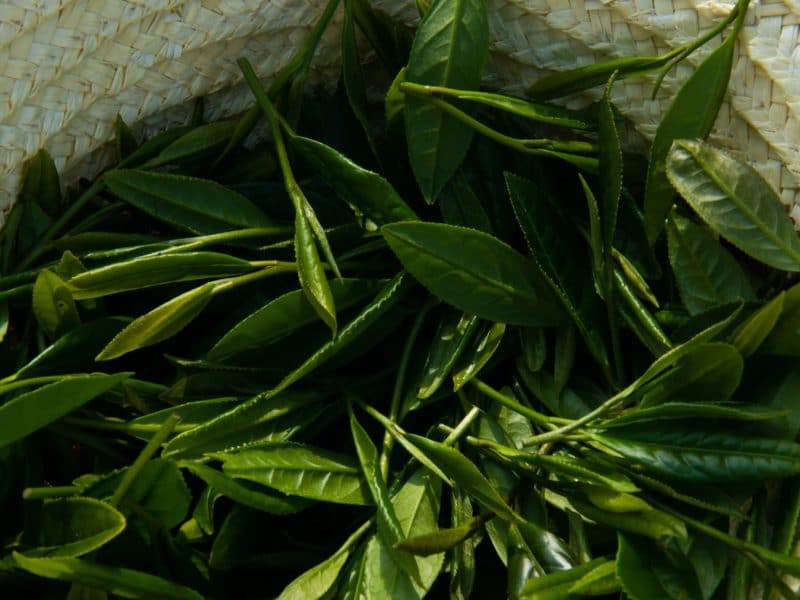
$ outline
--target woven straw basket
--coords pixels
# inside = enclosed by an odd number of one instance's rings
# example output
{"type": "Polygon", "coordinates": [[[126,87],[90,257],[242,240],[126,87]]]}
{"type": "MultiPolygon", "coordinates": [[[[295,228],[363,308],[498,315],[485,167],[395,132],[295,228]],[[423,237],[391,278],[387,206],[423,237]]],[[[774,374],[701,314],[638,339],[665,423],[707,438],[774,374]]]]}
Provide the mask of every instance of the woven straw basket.
{"type": "MultiPolygon", "coordinates": [[[[190,111],[186,104],[198,97],[206,97],[206,115],[211,121],[241,112],[251,104],[251,96],[242,84],[236,58],[247,56],[266,81],[287,61],[322,11],[324,0],[13,0],[0,5],[0,224],[17,194],[25,161],[41,148],[48,149],[67,184],[82,175],[93,175],[104,165],[104,147],[111,138],[116,114],[148,133],[185,120],[190,111]]],[[[493,48],[485,80],[490,87],[518,94],[537,77],[550,70],[561,70],[613,57],[659,54],[698,36],[732,8],[732,3],[686,0],[488,0],[493,48]]],[[[738,46],[727,101],[721,111],[712,138],[753,163],[800,218],[800,99],[800,2],[796,0],[753,0],[738,46]]],[[[679,85],[714,44],[699,51],[667,77],[657,100],[651,100],[652,79],[628,78],[615,86],[614,102],[643,138],[652,138],[658,121],[679,85]]],[[[322,40],[313,66],[312,81],[332,83],[338,75],[340,13],[322,40]]],[[[375,0],[376,7],[411,26],[418,16],[413,0],[375,0]]]]}

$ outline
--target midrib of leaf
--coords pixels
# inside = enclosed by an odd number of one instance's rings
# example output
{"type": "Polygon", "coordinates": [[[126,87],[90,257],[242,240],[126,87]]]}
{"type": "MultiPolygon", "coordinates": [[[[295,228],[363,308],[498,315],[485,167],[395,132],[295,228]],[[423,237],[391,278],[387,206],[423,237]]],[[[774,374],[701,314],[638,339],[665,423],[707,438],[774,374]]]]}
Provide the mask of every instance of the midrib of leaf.
{"type": "MultiPolygon", "coordinates": [[[[756,214],[748,208],[746,204],[740,202],[738,197],[719,178],[714,169],[710,169],[708,164],[698,155],[684,149],[689,155],[693,157],[704,170],[708,176],[745,215],[748,219],[766,238],[770,240],[783,250],[800,265],[800,254],[798,254],[759,219],[756,214]]],[[[713,202],[718,202],[721,200],[716,200],[713,202]]]]}

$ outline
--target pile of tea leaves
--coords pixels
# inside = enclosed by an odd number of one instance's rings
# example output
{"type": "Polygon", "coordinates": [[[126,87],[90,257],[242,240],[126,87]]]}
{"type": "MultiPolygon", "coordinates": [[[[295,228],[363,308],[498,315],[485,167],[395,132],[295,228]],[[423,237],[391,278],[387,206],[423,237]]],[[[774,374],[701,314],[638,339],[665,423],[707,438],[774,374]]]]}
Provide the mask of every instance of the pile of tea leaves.
{"type": "Polygon", "coordinates": [[[711,33],[660,57],[630,57],[535,80],[524,99],[480,90],[490,40],[485,0],[441,0],[419,4],[422,18],[414,33],[388,20],[363,0],[343,2],[342,74],[334,94],[303,85],[316,47],[339,3],[332,0],[306,42],[266,89],[245,59],[239,63],[254,98],[253,109],[235,120],[206,123],[200,102],[189,123],[141,141],[118,119],[115,165],[64,193],[51,157],[43,150],[29,162],[22,192],[2,232],[0,294],[0,589],[4,598],[346,598],[514,598],[533,600],[592,597],[699,600],[796,597],[800,567],[797,525],[800,503],[800,287],[791,285],[800,266],[800,240],[776,194],[751,167],[705,141],[723,100],[748,0],[741,0],[711,33]],[[675,95],[646,158],[621,151],[622,120],[609,99],[617,79],[666,72],[704,43],[715,47],[675,95]],[[547,101],[592,88],[604,90],[599,101],[577,112],[547,101]],[[366,100],[380,80],[392,81],[382,107],[366,100]]]}

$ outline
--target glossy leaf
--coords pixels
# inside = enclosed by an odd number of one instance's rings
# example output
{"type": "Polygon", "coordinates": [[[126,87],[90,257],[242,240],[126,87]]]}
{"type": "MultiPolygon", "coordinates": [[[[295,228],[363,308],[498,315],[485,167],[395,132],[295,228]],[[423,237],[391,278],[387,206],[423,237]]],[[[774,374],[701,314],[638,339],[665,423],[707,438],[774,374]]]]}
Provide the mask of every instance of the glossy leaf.
{"type": "Polygon", "coordinates": [[[179,462],[179,466],[186,469],[212,487],[216,493],[223,495],[242,505],[276,515],[291,514],[298,512],[311,504],[306,499],[274,493],[268,488],[256,489],[252,486],[241,483],[217,470],[198,462],[179,462]]]}
{"type": "Polygon", "coordinates": [[[36,547],[24,551],[25,557],[77,557],[96,550],[119,535],[126,527],[125,517],[111,505],[91,498],[79,497],[73,497],[44,501],[37,525],[39,534],[35,541],[36,547]]]}
{"type": "MultiPolygon", "coordinates": [[[[487,8],[484,0],[438,0],[424,17],[414,38],[405,79],[415,83],[473,90],[479,85],[488,51],[489,35],[487,8]]],[[[443,187],[464,159],[472,137],[472,130],[440,109],[415,96],[407,96],[405,111],[406,132],[411,165],[423,195],[432,204],[443,187]]]]}
{"type": "Polygon", "coordinates": [[[609,561],[603,558],[597,558],[588,562],[570,569],[545,575],[546,576],[530,578],[525,584],[520,593],[520,600],[559,600],[567,597],[570,591],[583,577],[591,575],[595,571],[608,565],[614,565],[614,561],[609,561]]]}
{"type": "Polygon", "coordinates": [[[505,520],[517,523],[522,519],[513,512],[506,502],[473,463],[457,450],[426,438],[409,433],[408,438],[410,442],[416,446],[446,474],[472,497],[487,509],[492,511],[505,520]]]}
{"type": "Polygon", "coordinates": [[[460,389],[480,372],[483,367],[490,361],[502,342],[506,329],[506,325],[502,323],[491,323],[485,322],[477,331],[470,345],[456,362],[452,376],[455,392],[460,389]]]}
{"type": "Polygon", "coordinates": [[[146,166],[150,168],[194,157],[215,149],[225,144],[233,134],[236,125],[235,121],[222,121],[203,125],[195,128],[173,141],[160,152],[156,158],[149,160],[146,166]]]}
{"type": "Polygon", "coordinates": [[[52,338],[77,326],[81,321],[73,298],[65,282],[57,275],[48,269],[43,269],[37,277],[33,289],[33,306],[34,314],[41,328],[52,338]]]}
{"type": "Polygon", "coordinates": [[[0,448],[22,438],[44,427],[106,392],[130,376],[130,372],[107,375],[97,374],[65,376],[58,381],[15,397],[0,406],[0,448]]]}
{"type": "Polygon", "coordinates": [[[587,261],[575,260],[573,255],[581,246],[580,240],[554,206],[553,200],[543,188],[535,183],[510,174],[504,174],[514,212],[531,252],[578,329],[592,355],[605,370],[610,369],[610,362],[600,326],[603,320],[603,313],[591,280],[587,261]]]}
{"type": "Polygon", "coordinates": [[[202,600],[203,596],[192,589],[146,573],[125,568],[108,566],[92,561],[75,558],[30,558],[14,551],[13,558],[18,567],[34,575],[56,580],[83,584],[87,586],[107,591],[125,598],[143,599],[160,598],[167,600],[202,600]]]}
{"type": "Polygon", "coordinates": [[[723,304],[740,300],[752,300],[755,296],[745,273],[730,253],[704,228],[693,223],[674,212],[667,222],[667,226],[670,261],[683,302],[690,314],[694,315],[723,304]]]}
{"type": "MultiPolygon", "coordinates": [[[[444,554],[436,554],[424,557],[414,557],[420,577],[421,584],[415,581],[395,565],[388,550],[377,535],[369,540],[366,547],[360,585],[356,586],[366,598],[422,598],[431,587],[441,571],[444,561],[444,554]]],[[[392,498],[392,503],[403,530],[404,536],[411,537],[427,534],[436,530],[440,507],[441,488],[439,482],[421,469],[416,469],[392,498]]]]}
{"type": "MultiPolygon", "coordinates": [[[[609,79],[600,104],[598,124],[598,131],[600,146],[599,165],[602,235],[604,246],[604,259],[610,270],[611,261],[611,254],[617,223],[617,216],[622,188],[623,160],[619,136],[615,122],[615,116],[610,97],[611,90],[616,76],[616,72],[609,79]]],[[[607,287],[611,290],[610,281],[607,287]]]]}
{"type": "Polygon", "coordinates": [[[297,135],[290,135],[289,139],[292,145],[316,172],[328,182],[340,198],[378,225],[382,225],[398,221],[417,220],[417,215],[405,202],[390,183],[379,174],[363,168],[336,150],[318,141],[297,135]]]}
{"type": "Polygon", "coordinates": [[[789,271],[800,271],[800,240],[777,195],[753,168],[734,159],[724,152],[697,140],[678,140],[673,145],[667,161],[667,173],[676,190],[710,227],[747,254],[774,268],[789,271]]]}
{"type": "Polygon", "coordinates": [[[429,350],[423,373],[419,383],[417,397],[423,399],[430,398],[447,378],[459,358],[465,350],[479,324],[478,318],[472,315],[464,314],[451,308],[442,318],[429,350]]]}
{"type": "Polygon", "coordinates": [[[72,277],[67,284],[75,300],[84,300],[169,283],[222,277],[243,274],[253,270],[249,262],[230,255],[212,252],[188,252],[184,253],[156,255],[137,258],[90,270],[72,277]]]}
{"type": "Polygon", "coordinates": [[[786,291],[783,303],[783,309],[776,323],[760,346],[761,352],[768,354],[788,356],[800,356],[800,285],[795,285],[786,291]]]}
{"type": "Polygon", "coordinates": [[[244,196],[209,180],[177,175],[121,169],[116,169],[105,174],[102,179],[112,192],[137,208],[159,220],[197,234],[210,234],[242,228],[269,226],[270,222],[266,215],[244,196]]]}
{"type": "Polygon", "coordinates": [[[776,325],[783,311],[785,296],[785,292],[781,292],[747,319],[734,333],[731,342],[745,357],[754,354],[776,325]]]}
{"type": "Polygon", "coordinates": [[[225,436],[232,430],[237,430],[258,420],[263,419],[276,402],[282,402],[279,394],[323,364],[352,343],[362,334],[384,316],[386,312],[408,292],[411,286],[406,275],[400,274],[385,285],[377,297],[340,331],[336,339],[325,343],[301,365],[289,374],[271,390],[256,396],[223,414],[190,431],[176,437],[168,448],[173,454],[183,452],[198,444],[203,444],[210,440],[225,436]]]}
{"type": "Polygon", "coordinates": [[[648,408],[641,408],[602,422],[602,428],[607,429],[630,425],[636,423],[655,421],[669,421],[675,419],[685,419],[700,418],[749,421],[769,420],[786,415],[787,411],[756,404],[747,404],[740,402],[721,402],[717,403],[701,402],[686,402],[673,401],[648,408]]]}
{"type": "Polygon", "coordinates": [[[175,297],[135,320],[127,326],[109,342],[97,356],[95,360],[100,361],[110,360],[124,355],[135,350],[156,344],[173,336],[179,332],[200,314],[212,298],[214,289],[214,282],[200,286],[175,297]]]}
{"type": "Polygon", "coordinates": [[[368,505],[372,503],[369,489],[356,464],[347,457],[338,455],[320,449],[293,444],[275,444],[260,448],[229,454],[222,454],[217,457],[223,461],[223,471],[232,477],[249,480],[275,489],[286,494],[344,504],[368,505]]]}
{"type": "MultiPolygon", "coordinates": [[[[660,122],[651,146],[650,159],[647,175],[644,208],[645,228],[651,245],[659,237],[674,200],[674,190],[667,177],[667,163],[673,141],[682,138],[705,138],[710,132],[716,119],[727,89],[732,66],[736,35],[731,35],[708,56],[681,87],[660,122]]],[[[683,190],[677,189],[683,196],[683,190]]]]}
{"type": "MultiPolygon", "coordinates": [[[[208,359],[215,361],[223,361],[244,352],[262,347],[285,337],[305,325],[316,321],[317,315],[302,290],[296,290],[285,294],[271,301],[238,323],[217,342],[208,353],[208,359]]],[[[334,301],[339,310],[343,311],[377,293],[384,282],[377,280],[353,279],[331,280],[330,286],[334,301]]]]}
{"type": "Polygon", "coordinates": [[[442,224],[405,222],[384,226],[382,230],[385,239],[408,271],[433,293],[454,306],[492,321],[531,326],[553,325],[563,321],[563,314],[536,265],[496,238],[474,230],[442,224]]]}
{"type": "Polygon", "coordinates": [[[773,439],[756,437],[737,431],[718,430],[711,425],[698,424],[694,421],[673,421],[668,430],[658,423],[640,423],[592,434],[594,438],[629,460],[655,473],[687,481],[712,483],[757,481],[770,477],[782,477],[800,473],[800,444],[773,439]]]}

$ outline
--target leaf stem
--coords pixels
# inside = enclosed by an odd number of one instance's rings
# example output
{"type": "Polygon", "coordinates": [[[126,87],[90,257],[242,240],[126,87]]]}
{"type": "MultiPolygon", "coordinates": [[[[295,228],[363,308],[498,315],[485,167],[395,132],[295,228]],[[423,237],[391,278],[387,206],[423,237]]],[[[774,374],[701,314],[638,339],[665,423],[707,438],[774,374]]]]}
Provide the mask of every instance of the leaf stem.
{"type": "MultiPolygon", "coordinates": [[[[162,428],[163,424],[138,424],[121,421],[120,422],[105,420],[90,419],[77,417],[65,417],[61,419],[62,423],[86,429],[131,433],[151,433],[158,432],[162,428]]],[[[178,425],[173,428],[174,433],[178,433],[189,430],[195,427],[194,425],[178,425]]]]}
{"type": "Polygon", "coordinates": [[[478,378],[472,378],[471,383],[475,388],[486,396],[496,401],[502,405],[526,417],[535,423],[546,426],[552,426],[555,424],[567,424],[572,423],[572,420],[558,417],[548,416],[523,405],[512,398],[493,388],[478,378]]]}
{"type": "Polygon", "coordinates": [[[126,470],[121,480],[109,502],[114,506],[119,506],[124,500],[126,495],[144,467],[158,450],[162,444],[167,440],[180,420],[181,416],[173,414],[166,419],[159,429],[148,442],[142,451],[131,466],[126,470]]]}
{"type": "Polygon", "coordinates": [[[76,495],[82,490],[79,486],[55,486],[53,487],[28,487],[23,490],[22,497],[25,500],[35,500],[53,498],[58,498],[76,495]]]}
{"type": "Polygon", "coordinates": [[[442,443],[447,446],[451,446],[457,442],[460,438],[464,436],[469,428],[480,415],[482,411],[476,406],[472,406],[472,407],[457,425],[451,430],[446,438],[442,443]]]}
{"type": "MultiPolygon", "coordinates": [[[[524,445],[528,446],[542,444],[547,442],[563,440],[567,435],[602,416],[617,405],[624,400],[624,395],[621,393],[613,396],[585,415],[561,427],[542,434],[533,436],[524,441],[524,445]]],[[[577,439],[583,439],[582,435],[577,439]]]]}

